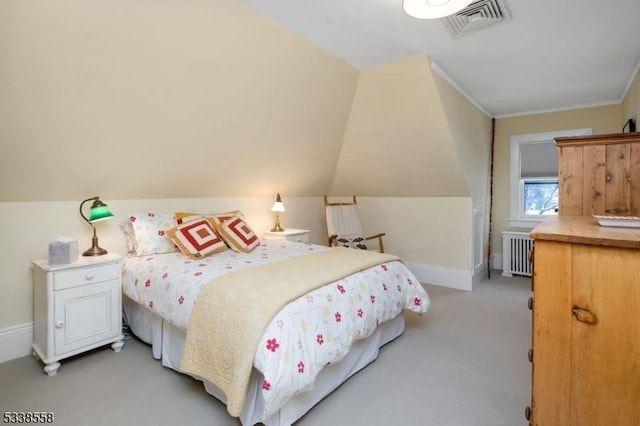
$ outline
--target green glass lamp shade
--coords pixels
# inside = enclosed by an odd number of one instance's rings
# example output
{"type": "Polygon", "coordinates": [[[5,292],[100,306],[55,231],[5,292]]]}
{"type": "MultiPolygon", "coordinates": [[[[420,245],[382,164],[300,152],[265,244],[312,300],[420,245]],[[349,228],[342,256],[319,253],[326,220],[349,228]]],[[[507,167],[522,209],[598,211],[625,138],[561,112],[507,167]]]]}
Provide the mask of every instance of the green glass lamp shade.
{"type": "Polygon", "coordinates": [[[107,205],[98,200],[95,201],[90,210],[90,214],[89,221],[92,222],[96,222],[104,220],[114,216],[107,205]],[[95,206],[99,203],[100,205],[95,206]]]}

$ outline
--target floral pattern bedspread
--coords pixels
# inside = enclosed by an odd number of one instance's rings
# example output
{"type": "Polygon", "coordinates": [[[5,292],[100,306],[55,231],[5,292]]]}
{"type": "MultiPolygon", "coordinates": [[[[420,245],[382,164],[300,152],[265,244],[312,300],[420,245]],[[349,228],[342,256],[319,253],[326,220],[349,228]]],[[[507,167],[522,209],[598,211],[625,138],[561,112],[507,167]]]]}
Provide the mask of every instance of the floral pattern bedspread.
{"type": "MultiPolygon", "coordinates": [[[[265,417],[275,412],[293,396],[312,387],[316,377],[322,369],[342,360],[355,340],[368,337],[378,325],[397,316],[404,309],[422,313],[430,307],[430,300],[425,290],[401,261],[391,261],[349,276],[313,291],[290,303],[277,314],[266,329],[254,359],[254,367],[263,374],[262,394],[264,401],[265,417]]],[[[186,332],[191,309],[201,288],[214,278],[226,273],[280,260],[326,250],[324,246],[276,240],[263,240],[258,248],[246,255],[229,250],[201,260],[191,260],[179,253],[169,253],[149,256],[126,258],[123,268],[123,293],[186,332]]]]}

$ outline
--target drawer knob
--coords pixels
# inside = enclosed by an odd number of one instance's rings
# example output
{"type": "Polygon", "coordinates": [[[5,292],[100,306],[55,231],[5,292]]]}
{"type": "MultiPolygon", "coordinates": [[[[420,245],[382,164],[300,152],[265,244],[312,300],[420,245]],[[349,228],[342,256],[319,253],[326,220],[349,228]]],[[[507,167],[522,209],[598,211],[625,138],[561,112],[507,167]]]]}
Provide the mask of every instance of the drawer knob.
{"type": "Polygon", "coordinates": [[[531,416],[531,409],[528,405],[525,409],[525,418],[526,420],[530,420],[531,416]]]}
{"type": "Polygon", "coordinates": [[[533,310],[533,303],[534,305],[533,297],[529,297],[528,300],[527,305],[529,310],[533,310]]]}
{"type": "Polygon", "coordinates": [[[55,326],[58,330],[59,329],[63,328],[64,324],[64,322],[59,320],[58,320],[56,321],[55,322],[55,326]]]}
{"type": "Polygon", "coordinates": [[[531,362],[533,362],[533,349],[529,349],[528,354],[528,360],[531,362]]]}
{"type": "Polygon", "coordinates": [[[574,306],[571,313],[575,316],[578,321],[591,325],[595,325],[598,321],[597,316],[592,312],[587,309],[579,308],[581,307],[574,306]]]}

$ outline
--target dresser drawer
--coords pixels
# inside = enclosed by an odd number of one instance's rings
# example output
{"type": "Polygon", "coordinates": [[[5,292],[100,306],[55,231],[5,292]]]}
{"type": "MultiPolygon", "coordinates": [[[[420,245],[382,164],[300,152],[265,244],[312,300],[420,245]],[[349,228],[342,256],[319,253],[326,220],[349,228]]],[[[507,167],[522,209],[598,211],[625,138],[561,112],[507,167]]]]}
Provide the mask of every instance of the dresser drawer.
{"type": "Polygon", "coordinates": [[[54,290],[59,290],[105,281],[119,279],[119,263],[109,263],[93,266],[85,266],[81,268],[77,268],[54,272],[54,290]]]}

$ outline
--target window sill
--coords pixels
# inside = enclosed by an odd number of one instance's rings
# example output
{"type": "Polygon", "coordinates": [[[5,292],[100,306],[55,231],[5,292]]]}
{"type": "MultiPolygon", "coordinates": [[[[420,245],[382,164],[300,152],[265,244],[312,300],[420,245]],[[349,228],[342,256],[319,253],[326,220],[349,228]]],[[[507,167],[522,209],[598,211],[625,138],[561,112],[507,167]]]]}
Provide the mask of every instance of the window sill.
{"type": "Polygon", "coordinates": [[[519,228],[531,230],[532,229],[539,224],[544,221],[547,217],[540,219],[525,219],[521,218],[513,219],[508,219],[511,228],[519,228]]]}

